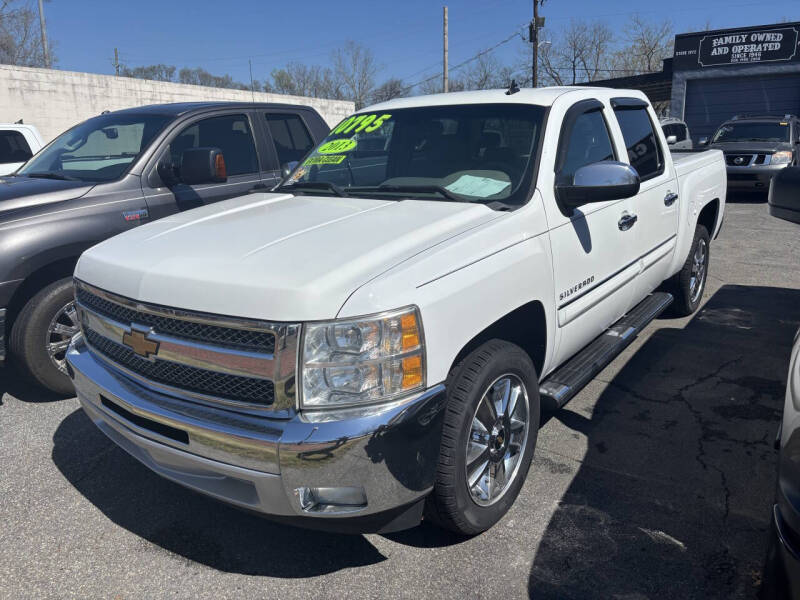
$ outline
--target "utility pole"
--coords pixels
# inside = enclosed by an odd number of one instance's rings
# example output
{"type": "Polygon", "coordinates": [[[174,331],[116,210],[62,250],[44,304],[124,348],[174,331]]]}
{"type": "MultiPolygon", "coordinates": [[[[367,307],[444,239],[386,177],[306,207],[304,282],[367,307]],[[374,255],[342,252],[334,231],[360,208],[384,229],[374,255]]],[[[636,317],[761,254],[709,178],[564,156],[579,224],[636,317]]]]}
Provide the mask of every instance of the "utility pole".
{"type": "Polygon", "coordinates": [[[255,102],[254,91],[255,91],[254,86],[254,82],[252,72],[252,63],[251,59],[248,59],[249,71],[251,87],[251,96],[253,104],[255,102]]]}
{"type": "Polygon", "coordinates": [[[448,73],[448,7],[444,5],[443,10],[443,92],[447,93],[449,88],[448,73]]]}
{"type": "Polygon", "coordinates": [[[40,25],[41,37],[45,67],[47,68],[51,68],[51,64],[47,39],[46,28],[43,6],[43,0],[38,0],[38,4],[40,25]]]}
{"type": "Polygon", "coordinates": [[[120,75],[120,70],[119,57],[118,48],[114,47],[114,65],[116,77],[120,75]]]}
{"type": "Polygon", "coordinates": [[[544,17],[539,17],[538,9],[540,4],[543,4],[544,0],[533,0],[533,19],[530,24],[529,29],[529,33],[530,41],[532,45],[533,54],[532,63],[532,87],[534,88],[538,87],[538,52],[539,48],[538,35],[538,30],[544,26],[544,17]]]}

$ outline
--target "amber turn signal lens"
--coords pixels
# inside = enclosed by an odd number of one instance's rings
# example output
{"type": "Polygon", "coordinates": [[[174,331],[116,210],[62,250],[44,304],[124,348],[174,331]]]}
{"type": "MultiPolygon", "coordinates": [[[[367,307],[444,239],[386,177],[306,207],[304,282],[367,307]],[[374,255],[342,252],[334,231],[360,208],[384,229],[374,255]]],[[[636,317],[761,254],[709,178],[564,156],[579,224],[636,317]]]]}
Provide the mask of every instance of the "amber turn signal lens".
{"type": "Polygon", "coordinates": [[[216,177],[219,179],[226,179],[227,177],[226,166],[223,154],[217,154],[215,157],[215,165],[216,177]]]}
{"type": "Polygon", "coordinates": [[[422,361],[421,356],[417,355],[402,359],[403,373],[402,388],[407,389],[415,387],[421,384],[423,380],[422,371],[422,361]]]}
{"type": "Polygon", "coordinates": [[[415,314],[409,314],[401,316],[401,334],[402,332],[401,345],[403,350],[409,350],[418,347],[420,343],[419,331],[415,314]]]}

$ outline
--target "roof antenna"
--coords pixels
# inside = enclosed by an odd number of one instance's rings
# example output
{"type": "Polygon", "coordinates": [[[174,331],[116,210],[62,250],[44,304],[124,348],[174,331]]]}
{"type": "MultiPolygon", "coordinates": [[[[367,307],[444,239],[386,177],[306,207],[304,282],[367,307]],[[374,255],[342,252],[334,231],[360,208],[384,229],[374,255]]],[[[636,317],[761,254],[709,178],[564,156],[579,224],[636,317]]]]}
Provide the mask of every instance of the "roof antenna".
{"type": "Polygon", "coordinates": [[[19,118],[19,120],[14,123],[16,124],[24,124],[23,121],[22,117],[20,120],[19,118]]]}
{"type": "Polygon", "coordinates": [[[508,89],[505,93],[507,95],[512,95],[520,91],[520,89],[517,84],[515,79],[512,79],[508,89]]]}

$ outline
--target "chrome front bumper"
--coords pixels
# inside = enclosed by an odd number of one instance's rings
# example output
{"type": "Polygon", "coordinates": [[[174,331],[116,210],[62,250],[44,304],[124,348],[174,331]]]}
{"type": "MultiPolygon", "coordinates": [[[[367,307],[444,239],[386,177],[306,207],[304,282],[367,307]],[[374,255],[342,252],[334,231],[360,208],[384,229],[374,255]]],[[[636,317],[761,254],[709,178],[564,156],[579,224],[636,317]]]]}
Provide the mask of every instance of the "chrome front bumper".
{"type": "Polygon", "coordinates": [[[303,526],[349,531],[389,531],[415,526],[421,517],[422,501],[432,488],[436,471],[445,402],[444,385],[438,385],[415,397],[383,407],[313,414],[298,413],[287,419],[274,419],[201,405],[149,390],[94,357],[79,336],[66,354],[78,398],[89,417],[110,439],[156,473],[190,488],[239,507],[282,518],[303,526]]]}

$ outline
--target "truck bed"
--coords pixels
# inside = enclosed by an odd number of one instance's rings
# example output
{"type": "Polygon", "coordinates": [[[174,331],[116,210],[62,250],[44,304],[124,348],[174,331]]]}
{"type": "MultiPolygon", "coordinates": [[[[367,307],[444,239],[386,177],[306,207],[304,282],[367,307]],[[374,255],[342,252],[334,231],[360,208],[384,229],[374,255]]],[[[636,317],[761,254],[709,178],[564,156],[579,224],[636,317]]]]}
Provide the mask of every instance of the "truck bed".
{"type": "Polygon", "coordinates": [[[722,154],[720,150],[707,149],[701,150],[672,150],[670,151],[677,175],[679,178],[687,173],[693,172],[707,165],[720,160],[722,154]]]}

